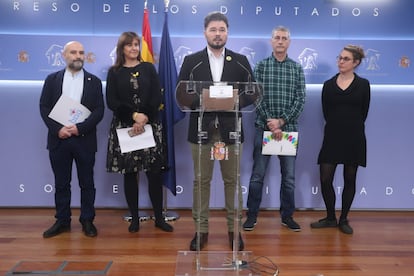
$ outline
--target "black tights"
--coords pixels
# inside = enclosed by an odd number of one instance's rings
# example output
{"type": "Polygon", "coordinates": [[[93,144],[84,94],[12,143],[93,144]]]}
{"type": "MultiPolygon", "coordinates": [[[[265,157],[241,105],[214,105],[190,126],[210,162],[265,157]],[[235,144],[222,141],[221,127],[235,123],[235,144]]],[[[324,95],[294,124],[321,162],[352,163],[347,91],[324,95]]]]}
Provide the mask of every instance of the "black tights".
{"type": "MultiPolygon", "coordinates": [[[[324,163],[320,165],[320,173],[321,189],[327,212],[327,219],[336,219],[335,210],[335,204],[336,200],[335,191],[333,185],[334,176],[337,165],[335,164],[330,164],[324,163]]],[[[339,221],[346,220],[354,198],[356,190],[356,177],[358,166],[356,165],[344,165],[343,174],[344,182],[344,186],[342,196],[342,209],[339,221]]]]}
{"type": "MultiPolygon", "coordinates": [[[[163,220],[162,209],[163,200],[162,179],[162,175],[159,171],[158,173],[152,172],[146,172],[148,182],[148,186],[149,196],[152,204],[154,215],[156,220],[163,220]]],[[[129,210],[133,219],[138,219],[138,177],[139,177],[137,173],[128,173],[124,175],[124,191],[129,210]]]]}

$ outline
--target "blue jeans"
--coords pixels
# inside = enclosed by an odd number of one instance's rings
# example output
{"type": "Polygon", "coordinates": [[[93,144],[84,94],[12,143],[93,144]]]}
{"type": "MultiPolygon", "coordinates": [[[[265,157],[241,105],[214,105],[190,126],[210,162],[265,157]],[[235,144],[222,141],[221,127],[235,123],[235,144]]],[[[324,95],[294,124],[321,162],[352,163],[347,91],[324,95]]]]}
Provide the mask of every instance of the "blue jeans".
{"type": "MultiPolygon", "coordinates": [[[[250,217],[256,218],[258,214],[262,198],[263,183],[271,155],[262,155],[262,151],[263,129],[256,128],[254,143],[253,160],[254,160],[252,174],[250,179],[247,206],[248,207],[247,216],[250,217]]],[[[278,156],[280,163],[281,176],[280,199],[280,211],[282,219],[289,217],[292,217],[295,209],[295,166],[296,156],[278,156]]]]}

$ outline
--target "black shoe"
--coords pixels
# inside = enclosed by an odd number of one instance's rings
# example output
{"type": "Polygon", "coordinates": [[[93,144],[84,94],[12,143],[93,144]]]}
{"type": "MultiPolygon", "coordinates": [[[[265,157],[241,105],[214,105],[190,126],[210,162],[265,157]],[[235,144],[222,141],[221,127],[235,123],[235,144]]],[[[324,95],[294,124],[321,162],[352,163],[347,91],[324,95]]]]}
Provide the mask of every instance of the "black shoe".
{"type": "MultiPolygon", "coordinates": [[[[199,250],[201,251],[207,242],[208,240],[208,233],[200,233],[200,246],[199,250]]],[[[190,250],[193,251],[197,251],[197,232],[194,237],[191,241],[190,246],[190,250]]]]}
{"type": "Polygon", "coordinates": [[[332,219],[324,218],[322,219],[321,219],[316,222],[314,222],[310,224],[311,228],[322,228],[337,227],[337,223],[336,219],[332,219]]]}
{"type": "Polygon", "coordinates": [[[155,223],[155,227],[159,228],[164,231],[167,232],[173,232],[173,227],[169,224],[163,219],[161,220],[156,220],[155,223]]]}
{"type": "Polygon", "coordinates": [[[248,216],[246,220],[243,225],[243,229],[246,231],[252,231],[257,223],[257,221],[256,217],[248,216]]]}
{"type": "Polygon", "coordinates": [[[83,220],[85,221],[81,221],[82,226],[82,230],[87,237],[93,237],[97,236],[97,230],[92,221],[88,220],[83,220]]]}
{"type": "Polygon", "coordinates": [[[43,233],[43,238],[48,238],[53,237],[60,234],[64,232],[68,232],[72,229],[71,228],[70,224],[67,225],[59,223],[60,222],[55,222],[53,226],[52,226],[43,233]]]}
{"type": "Polygon", "coordinates": [[[139,219],[138,217],[136,218],[132,218],[132,219],[128,228],[128,230],[130,233],[134,233],[139,231],[139,219]]]}
{"type": "Polygon", "coordinates": [[[340,231],[346,234],[350,234],[349,235],[353,234],[353,230],[351,226],[349,224],[348,220],[344,219],[346,220],[340,220],[338,224],[340,231]]]}
{"type": "Polygon", "coordinates": [[[292,217],[287,217],[282,219],[282,225],[286,227],[295,232],[297,232],[301,231],[301,227],[294,221],[292,217]]]}
{"type": "MultiPolygon", "coordinates": [[[[233,232],[228,232],[229,243],[231,250],[233,250],[234,234],[233,232]]],[[[244,249],[244,243],[241,235],[239,232],[239,244],[238,249],[239,251],[243,251],[244,249]]]]}

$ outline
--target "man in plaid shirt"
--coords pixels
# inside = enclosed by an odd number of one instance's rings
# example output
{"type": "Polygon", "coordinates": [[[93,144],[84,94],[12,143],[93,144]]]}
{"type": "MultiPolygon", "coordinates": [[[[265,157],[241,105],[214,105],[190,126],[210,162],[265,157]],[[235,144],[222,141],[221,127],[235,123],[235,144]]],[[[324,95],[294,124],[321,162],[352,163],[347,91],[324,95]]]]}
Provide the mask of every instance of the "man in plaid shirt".
{"type": "MultiPolygon", "coordinates": [[[[273,50],[272,55],[264,59],[257,64],[254,70],[255,80],[263,85],[263,99],[261,104],[257,108],[257,117],[255,123],[256,132],[254,142],[254,148],[253,157],[254,161],[252,174],[250,179],[247,205],[248,209],[247,214],[247,219],[243,225],[243,229],[247,231],[252,231],[257,223],[257,217],[262,198],[262,189],[266,171],[271,155],[262,155],[263,130],[270,130],[276,140],[281,140],[282,136],[282,131],[298,131],[298,118],[303,109],[305,100],[305,79],[302,66],[288,57],[287,53],[290,43],[290,31],[286,27],[280,26],[273,29],[272,34],[271,43],[273,50]]],[[[300,226],[293,219],[293,215],[295,208],[295,202],[294,198],[295,188],[295,166],[296,156],[285,156],[279,155],[281,174],[280,209],[281,221],[283,225],[294,231],[301,231],[300,226]]]]}

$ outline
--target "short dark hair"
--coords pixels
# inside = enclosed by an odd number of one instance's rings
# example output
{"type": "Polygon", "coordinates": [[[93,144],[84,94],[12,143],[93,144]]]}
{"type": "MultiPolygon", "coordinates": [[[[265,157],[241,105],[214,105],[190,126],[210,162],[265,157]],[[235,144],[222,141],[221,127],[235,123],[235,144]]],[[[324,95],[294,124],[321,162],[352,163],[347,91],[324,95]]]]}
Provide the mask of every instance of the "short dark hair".
{"type": "Polygon", "coordinates": [[[206,29],[210,22],[215,21],[223,21],[226,25],[227,29],[229,26],[227,17],[223,14],[217,11],[213,11],[215,12],[211,12],[205,17],[204,22],[204,28],[206,29]]]}

